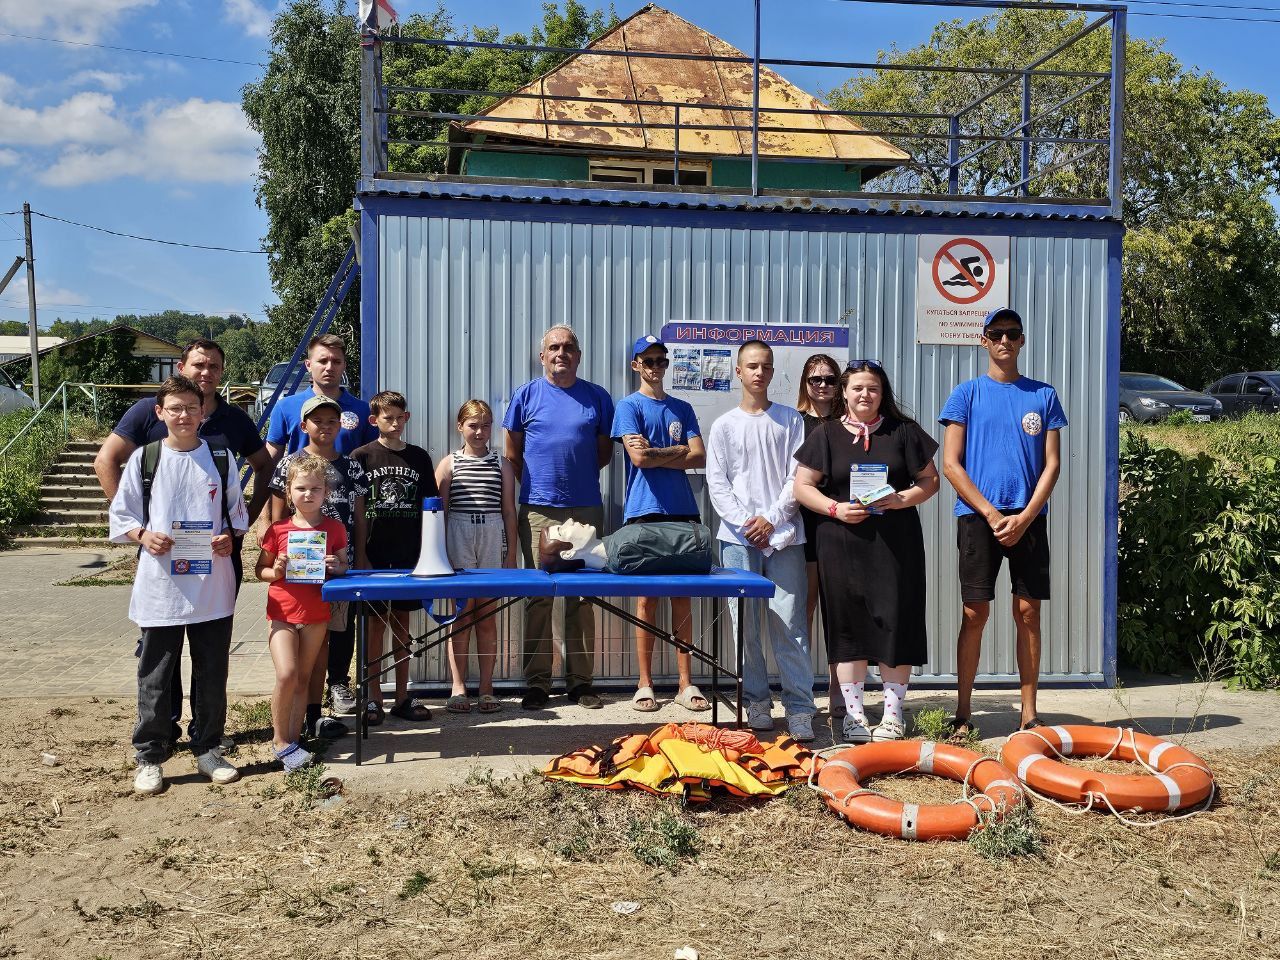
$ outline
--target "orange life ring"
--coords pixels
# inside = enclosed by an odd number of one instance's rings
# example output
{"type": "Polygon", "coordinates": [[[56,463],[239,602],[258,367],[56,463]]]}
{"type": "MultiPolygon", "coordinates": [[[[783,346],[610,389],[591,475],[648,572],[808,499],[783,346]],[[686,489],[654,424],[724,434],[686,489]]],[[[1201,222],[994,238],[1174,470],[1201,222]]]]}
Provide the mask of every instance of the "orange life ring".
{"type": "Polygon", "coordinates": [[[933,741],[896,741],[867,744],[846,749],[828,757],[817,776],[816,786],[830,809],[853,825],[880,834],[914,840],[965,839],[980,822],[979,810],[1003,815],[1023,802],[1023,789],[1014,777],[996,758],[933,741]],[[899,802],[864,788],[861,781],[872,776],[907,772],[931,774],[964,783],[967,791],[971,781],[980,791],[950,805],[920,805],[899,802]]]}
{"type": "Polygon", "coordinates": [[[1188,750],[1167,740],[1135,732],[1131,729],[1080,725],[1038,727],[1033,730],[1016,732],[1008,738],[1001,751],[1002,761],[1031,789],[1062,802],[1092,804],[1097,800],[1117,811],[1130,810],[1172,812],[1207,801],[1214,789],[1214,779],[1205,762],[1188,750]],[[1059,762],[1053,756],[1102,757],[1138,762],[1153,772],[1148,775],[1123,775],[1086,770],[1059,762]]]}

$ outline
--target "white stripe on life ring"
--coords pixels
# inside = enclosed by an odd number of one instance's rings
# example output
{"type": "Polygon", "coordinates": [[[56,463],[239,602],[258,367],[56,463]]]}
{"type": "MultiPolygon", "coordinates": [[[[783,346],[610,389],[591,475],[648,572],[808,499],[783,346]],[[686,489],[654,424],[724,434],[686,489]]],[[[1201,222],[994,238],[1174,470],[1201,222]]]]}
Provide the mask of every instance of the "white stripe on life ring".
{"type": "Polygon", "coordinates": [[[1150,753],[1148,760],[1149,765],[1158,769],[1158,758],[1168,749],[1172,748],[1176,745],[1167,741],[1161,741],[1150,753]]]}
{"type": "Polygon", "coordinates": [[[1166,809],[1170,812],[1177,810],[1180,806],[1182,797],[1180,789],[1173,779],[1166,774],[1158,773],[1154,775],[1156,779],[1162,783],[1169,795],[1169,804],[1166,809]]]}
{"type": "Polygon", "coordinates": [[[933,774],[933,768],[935,752],[935,743],[931,741],[925,741],[921,743],[919,759],[917,763],[917,768],[920,772],[933,774]]]}
{"type": "Polygon", "coordinates": [[[919,806],[915,804],[904,804],[901,817],[900,836],[904,839],[916,840],[917,836],[919,806]]]}
{"type": "Polygon", "coordinates": [[[1016,773],[1019,780],[1025,783],[1027,778],[1027,771],[1036,761],[1043,761],[1048,759],[1044,754],[1034,753],[1022,759],[1020,762],[1016,773]]]}
{"type": "Polygon", "coordinates": [[[859,772],[856,766],[846,761],[838,759],[826,760],[825,766],[830,767],[835,767],[847,769],[851,774],[854,781],[859,781],[859,772]]]}
{"type": "Polygon", "coordinates": [[[1065,755],[1071,755],[1073,748],[1073,740],[1069,732],[1062,726],[1052,726],[1050,729],[1054,731],[1059,737],[1061,742],[1060,752],[1065,755]]]}

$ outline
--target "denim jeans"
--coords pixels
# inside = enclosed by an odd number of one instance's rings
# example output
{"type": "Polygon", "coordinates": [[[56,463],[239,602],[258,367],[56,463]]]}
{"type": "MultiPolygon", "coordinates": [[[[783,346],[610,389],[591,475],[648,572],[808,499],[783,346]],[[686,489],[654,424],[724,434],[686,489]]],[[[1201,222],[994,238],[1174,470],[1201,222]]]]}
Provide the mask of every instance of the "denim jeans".
{"type": "Polygon", "coordinates": [[[173,680],[178,675],[184,634],[187,638],[192,662],[190,699],[192,712],[191,746],[194,754],[198,756],[220,745],[226,721],[229,653],[232,630],[232,616],[196,624],[143,628],[142,647],[138,665],[138,720],[132,737],[138,763],[162,763],[173,754],[173,724],[170,705],[173,680]]]}
{"type": "MultiPolygon", "coordinates": [[[[775,583],[775,596],[767,602],[766,622],[772,651],[780,673],[783,705],[787,715],[816,712],[813,696],[813,674],[806,614],[807,580],[803,545],[790,546],[766,556],[758,549],[737,543],[721,542],[721,565],[760,574],[775,583]]],[[[762,601],[749,599],[743,628],[744,650],[743,692],[746,703],[771,703],[760,616],[762,601]]],[[[740,600],[729,603],[735,641],[739,614],[740,600]]]]}

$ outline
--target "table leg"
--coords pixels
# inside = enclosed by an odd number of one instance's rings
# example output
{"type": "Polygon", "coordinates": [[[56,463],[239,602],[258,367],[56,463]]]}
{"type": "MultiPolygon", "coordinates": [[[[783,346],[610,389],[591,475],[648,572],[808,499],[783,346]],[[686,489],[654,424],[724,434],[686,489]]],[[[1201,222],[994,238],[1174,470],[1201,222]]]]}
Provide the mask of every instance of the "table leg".
{"type": "Polygon", "coordinates": [[[746,612],[745,604],[751,601],[746,598],[738,598],[739,607],[736,628],[737,640],[736,663],[736,728],[741,729],[743,725],[743,684],[745,656],[744,651],[744,624],[746,612]]]}
{"type": "Polygon", "coordinates": [[[720,642],[720,616],[724,610],[724,601],[720,599],[713,599],[713,614],[711,627],[712,637],[712,656],[713,660],[712,671],[712,726],[718,726],[719,688],[720,642]]]}
{"type": "Polygon", "coordinates": [[[366,722],[368,673],[367,660],[368,642],[367,625],[363,602],[355,602],[353,606],[353,615],[357,617],[356,625],[357,643],[357,711],[356,720],[357,728],[355,742],[355,764],[360,767],[362,761],[362,740],[369,735],[366,722]]]}

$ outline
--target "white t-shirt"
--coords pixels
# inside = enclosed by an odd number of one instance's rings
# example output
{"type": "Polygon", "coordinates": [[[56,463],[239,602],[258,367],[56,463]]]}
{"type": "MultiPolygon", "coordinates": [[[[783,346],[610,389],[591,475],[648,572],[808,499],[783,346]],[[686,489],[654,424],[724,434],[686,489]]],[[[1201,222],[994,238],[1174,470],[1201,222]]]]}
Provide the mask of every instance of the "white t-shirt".
{"type": "Polygon", "coordinates": [[[741,529],[753,516],[762,516],[775,526],[765,554],[805,541],[803,529],[797,518],[798,506],[793,493],[793,482],[796,469],[794,454],[804,442],[804,423],[802,415],[796,409],[774,402],[764,413],[752,414],[736,407],[713,422],[707,437],[706,480],[712,503],[721,520],[716,537],[721,541],[749,545],[741,529]]]}
{"type": "MultiPolygon", "coordinates": [[[[184,625],[232,616],[235,604],[234,573],[230,557],[213,556],[212,573],[171,576],[169,556],[155,557],[144,549],[140,554],[128,617],[141,627],[184,625]]],[[[148,530],[168,532],[175,521],[209,521],[217,534],[224,531],[219,473],[207,443],[203,441],[192,451],[175,451],[163,443],[151,489],[148,530]]],[[[142,480],[141,462],[145,447],[140,447],[129,457],[109,513],[109,531],[112,542],[131,543],[126,534],[143,525],[142,480]]],[[[227,507],[233,530],[241,534],[250,526],[234,462],[228,476],[227,507]]]]}

